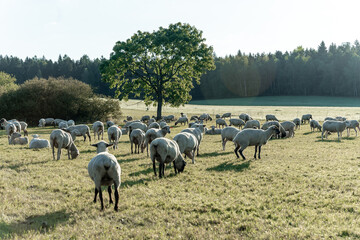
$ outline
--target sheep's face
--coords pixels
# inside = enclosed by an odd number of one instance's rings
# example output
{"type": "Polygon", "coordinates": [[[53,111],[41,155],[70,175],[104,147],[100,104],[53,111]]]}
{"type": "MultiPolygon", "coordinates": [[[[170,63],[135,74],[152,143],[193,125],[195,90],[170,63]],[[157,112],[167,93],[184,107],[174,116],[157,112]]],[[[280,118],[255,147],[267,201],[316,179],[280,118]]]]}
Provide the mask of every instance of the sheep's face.
{"type": "Polygon", "coordinates": [[[97,148],[97,153],[105,152],[109,151],[106,149],[111,146],[113,146],[113,144],[109,144],[104,141],[101,141],[96,144],[92,144],[91,146],[93,146],[97,148]]]}
{"type": "Polygon", "coordinates": [[[178,171],[179,172],[183,172],[185,167],[187,163],[186,162],[182,156],[181,153],[177,159],[176,158],[174,165],[175,163],[176,168],[178,171]]]}
{"type": "Polygon", "coordinates": [[[80,153],[79,152],[78,150],[74,151],[71,151],[71,157],[72,159],[76,159],[80,153]]]}

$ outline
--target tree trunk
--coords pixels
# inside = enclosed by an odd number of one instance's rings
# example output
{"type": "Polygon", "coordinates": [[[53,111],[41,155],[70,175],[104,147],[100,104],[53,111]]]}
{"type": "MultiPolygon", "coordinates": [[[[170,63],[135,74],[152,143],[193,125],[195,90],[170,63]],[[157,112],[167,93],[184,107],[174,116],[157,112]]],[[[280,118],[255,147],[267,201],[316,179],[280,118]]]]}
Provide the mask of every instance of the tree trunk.
{"type": "Polygon", "coordinates": [[[161,82],[158,89],[157,104],[157,120],[160,120],[162,117],[162,102],[163,98],[162,93],[162,89],[163,87],[161,82]]]}

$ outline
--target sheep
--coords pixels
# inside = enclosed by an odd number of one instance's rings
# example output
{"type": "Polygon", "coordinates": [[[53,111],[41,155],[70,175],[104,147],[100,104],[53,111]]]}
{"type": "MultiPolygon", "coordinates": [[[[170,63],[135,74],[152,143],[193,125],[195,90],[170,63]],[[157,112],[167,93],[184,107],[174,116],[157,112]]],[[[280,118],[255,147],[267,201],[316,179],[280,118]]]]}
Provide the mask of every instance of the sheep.
{"type": "Polygon", "coordinates": [[[181,114],[180,112],[181,117],[187,117],[187,114],[185,114],[181,112],[181,114]]]}
{"type": "Polygon", "coordinates": [[[68,126],[74,126],[75,124],[74,120],[68,120],[67,122],[68,126]]]}
{"type": "Polygon", "coordinates": [[[300,130],[301,122],[300,118],[296,118],[294,119],[293,120],[293,121],[296,127],[295,129],[298,129],[299,128],[300,130]]]}
{"type": "Polygon", "coordinates": [[[13,132],[18,132],[20,133],[21,131],[21,126],[20,122],[15,119],[7,121],[7,120],[3,118],[0,120],[0,124],[4,127],[5,127],[5,129],[8,134],[9,136],[12,133],[11,130],[13,130],[13,132]],[[7,126],[9,127],[6,126],[10,124],[12,124],[16,127],[11,126],[7,126]],[[10,134],[8,132],[6,129],[10,129],[9,131],[10,133],[11,132],[10,134]]]}
{"type": "MultiPolygon", "coordinates": [[[[141,122],[134,122],[132,123],[127,127],[129,131],[129,135],[130,134],[132,130],[136,129],[140,129],[144,131],[145,132],[146,132],[148,128],[146,124],[141,122]]],[[[125,129],[126,124],[124,127],[125,129]]]]}
{"type": "Polygon", "coordinates": [[[231,113],[229,112],[227,113],[222,114],[221,118],[225,119],[225,118],[229,117],[227,118],[231,118],[231,113]]]}
{"type": "Polygon", "coordinates": [[[43,118],[42,117],[39,121],[38,127],[45,127],[46,123],[45,119],[43,118]]]}
{"type": "Polygon", "coordinates": [[[58,124],[59,125],[59,129],[68,128],[68,126],[67,121],[63,121],[58,124]]]}
{"type": "Polygon", "coordinates": [[[225,125],[225,127],[228,126],[225,120],[221,118],[217,119],[216,120],[216,128],[219,124],[219,129],[221,125],[223,129],[225,125]]]}
{"type": "Polygon", "coordinates": [[[279,121],[276,117],[276,116],[271,114],[267,114],[266,117],[266,121],[279,121]]]}
{"type": "Polygon", "coordinates": [[[243,120],[245,123],[250,120],[253,120],[251,116],[245,113],[243,113],[239,115],[239,118],[243,120]]]}
{"type": "Polygon", "coordinates": [[[124,124],[123,128],[129,128],[127,127],[133,123],[138,122],[142,123],[141,122],[140,120],[134,120],[132,121],[126,121],[125,126],[124,124]]]}
{"type": "Polygon", "coordinates": [[[106,123],[108,129],[109,128],[114,125],[116,124],[112,121],[108,120],[106,123]]]}
{"type": "Polygon", "coordinates": [[[199,116],[195,115],[193,115],[192,117],[191,115],[190,121],[194,121],[199,120],[199,116]]]}
{"type": "Polygon", "coordinates": [[[221,115],[220,114],[216,114],[215,117],[217,119],[221,118],[221,115]]]}
{"type": "Polygon", "coordinates": [[[96,121],[95,123],[94,121],[92,128],[94,132],[94,139],[96,139],[96,135],[98,136],[98,140],[100,140],[100,136],[101,134],[101,138],[103,141],[104,128],[104,124],[100,121],[96,121]]]}
{"type": "Polygon", "coordinates": [[[328,132],[337,132],[338,136],[338,140],[341,141],[342,133],[345,129],[346,127],[346,123],[343,121],[338,121],[328,120],[324,122],[322,128],[322,133],[321,137],[323,141],[323,136],[325,132],[325,138],[327,139],[328,132]]]}
{"type": "Polygon", "coordinates": [[[155,139],[161,137],[165,137],[167,133],[171,133],[170,128],[169,126],[164,126],[163,128],[159,129],[149,129],[145,134],[145,138],[144,145],[146,146],[147,152],[147,156],[149,156],[148,149],[148,145],[155,139]]]}
{"type": "Polygon", "coordinates": [[[108,144],[104,141],[91,145],[97,148],[97,155],[91,159],[88,165],[88,172],[90,177],[93,181],[95,185],[95,194],[93,202],[96,203],[97,194],[99,193],[99,197],[101,205],[101,211],[105,210],[104,209],[101,186],[108,186],[109,200],[110,205],[113,203],[111,195],[112,191],[111,187],[114,183],[114,189],[115,203],[114,210],[118,212],[118,207],[119,195],[118,190],[120,186],[121,182],[121,168],[115,156],[107,152],[107,147],[113,146],[112,144],[108,144]]]}
{"type": "Polygon", "coordinates": [[[215,126],[211,126],[210,129],[206,129],[205,132],[206,135],[216,135],[221,134],[222,130],[223,129],[216,129],[215,126]]]}
{"type": "Polygon", "coordinates": [[[168,124],[166,122],[162,121],[160,121],[159,126],[160,124],[160,129],[166,126],[168,126],[168,124]]]}
{"type": "Polygon", "coordinates": [[[286,132],[282,125],[277,121],[271,121],[264,123],[261,128],[263,130],[267,130],[269,127],[274,125],[277,126],[280,132],[280,134],[279,135],[275,135],[279,138],[285,138],[286,136],[286,132]]]}
{"type": "Polygon", "coordinates": [[[175,127],[178,123],[182,124],[186,125],[184,124],[188,124],[189,121],[187,117],[180,117],[175,123],[175,127]]]}
{"type": "Polygon", "coordinates": [[[58,130],[53,130],[50,135],[50,143],[52,150],[53,156],[53,160],[55,160],[54,147],[58,148],[57,156],[57,160],[59,160],[61,155],[61,148],[63,148],[67,149],[68,153],[68,159],[70,159],[70,155],[71,153],[71,158],[74,159],[79,155],[79,151],[75,145],[70,134],[70,133],[67,132],[60,129],[56,129],[58,130]]]}
{"type": "Polygon", "coordinates": [[[166,122],[170,122],[175,120],[175,116],[173,115],[167,115],[169,116],[164,116],[163,118],[166,122]]]}
{"type": "Polygon", "coordinates": [[[141,147],[141,151],[143,154],[145,147],[144,143],[145,139],[145,133],[143,130],[139,129],[134,129],[129,136],[130,140],[131,148],[131,154],[133,154],[133,144],[135,144],[135,152],[136,154],[136,149],[138,150],[137,154],[141,153],[139,151],[141,147]]]}
{"type": "Polygon", "coordinates": [[[66,123],[68,122],[62,119],[54,119],[53,126],[54,124],[54,127],[59,125],[61,121],[62,122],[66,122],[66,123]]]}
{"type": "Polygon", "coordinates": [[[160,129],[160,127],[159,123],[155,122],[152,123],[148,125],[148,129],[155,128],[156,129],[160,129]]]}
{"type": "Polygon", "coordinates": [[[339,121],[344,121],[348,120],[344,117],[338,116],[334,118],[336,119],[334,120],[339,121]]]}
{"type": "Polygon", "coordinates": [[[302,114],[301,123],[301,124],[305,124],[307,122],[305,121],[310,122],[311,118],[312,120],[312,115],[310,114],[304,114],[303,116],[302,114]]]}
{"type": "Polygon", "coordinates": [[[186,165],[186,163],[181,153],[180,152],[178,144],[173,140],[168,139],[163,137],[160,137],[151,142],[150,147],[150,153],[151,159],[153,163],[153,168],[155,176],[157,175],[156,172],[155,160],[159,161],[159,178],[162,178],[164,175],[165,164],[174,162],[174,170],[176,175],[178,171],[179,172],[183,172],[186,165]]]}
{"type": "Polygon", "coordinates": [[[181,154],[185,153],[185,156],[187,156],[192,159],[192,162],[194,165],[195,161],[195,152],[198,146],[198,142],[196,138],[193,134],[185,132],[184,132],[177,134],[173,139],[174,141],[178,143],[179,149],[181,154]]]}
{"type": "Polygon", "coordinates": [[[41,139],[40,140],[39,135],[36,134],[31,136],[33,136],[33,138],[30,142],[29,147],[31,149],[48,148],[50,147],[50,144],[48,140],[46,139],[41,139]]]}
{"type": "Polygon", "coordinates": [[[230,118],[230,122],[229,126],[238,126],[239,128],[240,129],[243,125],[244,127],[245,123],[242,119],[236,118],[232,118],[231,120],[230,118]]]}
{"type": "MultiPolygon", "coordinates": [[[[76,129],[74,129],[70,132],[69,132],[74,142],[75,142],[76,138],[76,136],[84,136],[76,129]]],[[[62,129],[62,130],[67,131],[66,129],[62,129]]]]}
{"type": "Polygon", "coordinates": [[[28,136],[28,131],[27,130],[28,124],[25,122],[23,121],[18,122],[20,123],[21,127],[22,131],[23,129],[24,135],[24,136],[28,136]]]}
{"type": "Polygon", "coordinates": [[[261,151],[261,146],[266,144],[269,139],[274,135],[276,135],[280,134],[280,130],[277,126],[273,125],[274,126],[270,126],[267,130],[257,129],[245,129],[241,131],[237,134],[233,140],[235,144],[235,148],[234,152],[238,159],[239,157],[238,152],[238,150],[244,161],[245,160],[246,160],[245,156],[243,154],[244,149],[249,146],[255,146],[255,151],[254,158],[256,159],[257,148],[259,147],[258,158],[261,159],[260,155],[261,151]]]}
{"type": "Polygon", "coordinates": [[[260,129],[260,122],[257,120],[248,120],[245,124],[243,128],[245,129],[248,128],[255,128],[260,129]]]}
{"type": "Polygon", "coordinates": [[[79,136],[83,136],[84,138],[84,143],[86,140],[86,135],[88,136],[90,143],[91,141],[90,130],[88,126],[83,124],[78,125],[70,126],[68,128],[64,129],[63,130],[67,132],[71,133],[75,130],[79,131],[74,133],[76,134],[74,135],[79,136]]]}
{"type": "Polygon", "coordinates": [[[150,116],[149,115],[145,115],[141,117],[141,122],[148,122],[150,120],[150,116]]]}
{"type": "Polygon", "coordinates": [[[199,124],[200,122],[201,121],[196,121],[194,122],[190,122],[188,125],[189,129],[190,128],[195,124],[199,124]]]}
{"type": "Polygon", "coordinates": [[[7,135],[10,136],[12,133],[17,132],[17,128],[16,128],[15,124],[11,123],[9,123],[5,125],[5,130],[7,135]]]}
{"type": "Polygon", "coordinates": [[[321,131],[321,127],[322,128],[318,121],[312,119],[309,123],[311,131],[315,131],[315,127],[316,128],[320,131],[321,131]]]}
{"type": "Polygon", "coordinates": [[[21,134],[17,132],[15,132],[10,135],[12,136],[8,136],[9,146],[10,144],[17,145],[27,145],[28,143],[28,138],[26,137],[21,137],[21,134]]]}
{"type": "Polygon", "coordinates": [[[56,119],[52,118],[44,118],[40,119],[39,122],[39,124],[41,120],[44,119],[45,122],[44,125],[40,126],[40,123],[39,126],[39,127],[43,127],[51,125],[54,125],[54,120],[56,119]]]}
{"type": "Polygon", "coordinates": [[[357,132],[356,128],[358,128],[360,132],[359,123],[357,120],[347,120],[345,121],[346,125],[347,133],[347,137],[351,136],[350,135],[350,130],[351,128],[355,130],[356,134],[356,138],[357,136],[357,132]]]}
{"type": "Polygon", "coordinates": [[[182,132],[187,132],[192,134],[197,138],[198,142],[197,152],[197,156],[199,156],[199,149],[203,136],[203,134],[205,131],[204,127],[207,125],[199,124],[193,124],[191,128],[187,128],[181,131],[182,132]]]}
{"type": "Polygon", "coordinates": [[[331,117],[327,117],[323,120],[325,121],[330,120],[336,121],[336,119],[331,117]]]}
{"type": "Polygon", "coordinates": [[[199,116],[199,120],[203,120],[204,122],[204,119],[207,123],[208,120],[212,121],[212,119],[210,115],[206,113],[203,114],[199,116]]]}
{"type": "Polygon", "coordinates": [[[221,134],[223,150],[225,151],[225,146],[227,141],[233,141],[233,140],[237,134],[240,130],[237,129],[237,128],[230,126],[228,127],[223,128],[221,134]]]}
{"type": "Polygon", "coordinates": [[[127,116],[126,119],[128,121],[132,121],[133,119],[133,117],[131,116],[127,116]]]}
{"type": "Polygon", "coordinates": [[[289,132],[289,137],[294,137],[295,133],[295,128],[296,126],[294,122],[290,121],[285,121],[281,123],[281,125],[284,129],[285,131],[289,132]]]}
{"type": "Polygon", "coordinates": [[[122,133],[119,127],[120,126],[114,125],[110,127],[109,126],[107,133],[108,131],[108,139],[110,144],[113,143],[113,148],[114,150],[118,148],[118,144],[119,140],[122,135],[122,133]]]}

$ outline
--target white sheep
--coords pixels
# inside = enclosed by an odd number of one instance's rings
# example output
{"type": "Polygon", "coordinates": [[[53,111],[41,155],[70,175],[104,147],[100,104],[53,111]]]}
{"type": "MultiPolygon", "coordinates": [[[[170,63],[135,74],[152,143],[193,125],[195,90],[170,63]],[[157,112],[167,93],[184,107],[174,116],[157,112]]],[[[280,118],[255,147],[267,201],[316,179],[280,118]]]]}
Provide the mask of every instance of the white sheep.
{"type": "Polygon", "coordinates": [[[317,120],[312,119],[309,123],[311,131],[315,131],[316,127],[320,132],[322,128],[320,124],[317,120]]]}
{"type": "Polygon", "coordinates": [[[50,143],[52,150],[53,155],[53,159],[55,160],[54,147],[58,148],[57,156],[57,160],[59,160],[61,155],[61,148],[63,148],[67,149],[68,154],[68,158],[70,159],[70,155],[71,153],[71,158],[74,159],[79,155],[79,151],[75,145],[70,134],[70,133],[67,132],[60,129],[56,129],[58,130],[53,130],[51,134],[50,135],[50,143]]]}
{"type": "Polygon", "coordinates": [[[145,148],[144,142],[145,140],[145,133],[143,130],[139,129],[134,129],[129,136],[131,147],[131,154],[133,154],[133,143],[135,146],[135,152],[136,154],[136,149],[138,150],[137,152],[139,155],[140,151],[139,153],[140,147],[141,149],[142,154],[145,148]]]}
{"type": "Polygon", "coordinates": [[[49,148],[50,146],[50,144],[48,140],[46,139],[41,139],[40,140],[39,135],[36,134],[31,136],[33,136],[33,139],[30,141],[29,148],[32,149],[49,148]]]}
{"type": "Polygon", "coordinates": [[[192,134],[186,132],[182,132],[174,136],[173,140],[177,142],[179,147],[180,153],[183,154],[183,153],[191,159],[193,164],[195,163],[195,152],[198,146],[198,142],[195,136],[192,134]]]}
{"type": "Polygon", "coordinates": [[[299,128],[300,130],[301,122],[300,118],[296,118],[292,120],[294,121],[292,122],[294,122],[296,127],[294,128],[297,129],[299,128]]]}
{"type": "Polygon", "coordinates": [[[266,116],[266,121],[279,121],[276,117],[275,115],[269,114],[267,115],[266,116]]]}
{"type": "Polygon", "coordinates": [[[168,139],[163,137],[160,137],[151,142],[150,147],[150,154],[153,165],[153,170],[156,177],[156,170],[155,161],[159,161],[159,176],[161,179],[164,174],[165,164],[174,162],[174,166],[175,174],[177,174],[177,172],[183,172],[184,169],[186,165],[186,163],[181,153],[180,152],[178,144],[173,140],[168,139]]]}
{"type": "Polygon", "coordinates": [[[305,121],[310,122],[311,118],[312,120],[312,115],[310,114],[304,114],[303,116],[302,114],[301,123],[303,124],[307,122],[305,121]]]}
{"type": "Polygon", "coordinates": [[[28,136],[28,131],[27,130],[28,124],[27,123],[23,121],[19,121],[19,122],[21,126],[22,131],[23,129],[24,135],[24,136],[28,136]]]}
{"type": "Polygon", "coordinates": [[[116,124],[112,121],[108,120],[106,123],[107,127],[108,128],[116,124]]]}
{"type": "Polygon", "coordinates": [[[66,123],[68,122],[62,119],[54,119],[54,123],[53,121],[54,127],[59,125],[61,121],[62,122],[66,122],[66,123]]]}
{"type": "Polygon", "coordinates": [[[234,127],[231,126],[223,128],[221,134],[223,150],[225,151],[225,146],[227,141],[233,141],[233,140],[237,134],[240,130],[234,127]]]}
{"type": "Polygon", "coordinates": [[[145,140],[144,145],[146,146],[147,152],[147,156],[149,156],[148,149],[148,145],[155,139],[161,137],[165,137],[167,133],[171,133],[170,128],[169,126],[164,126],[163,128],[159,129],[150,129],[146,131],[145,136],[145,140]]]}
{"type": "Polygon", "coordinates": [[[231,118],[231,113],[229,112],[227,113],[222,114],[221,118],[225,119],[225,118],[229,117],[227,118],[231,118]]]}
{"type": "Polygon", "coordinates": [[[211,126],[210,129],[205,129],[205,134],[208,135],[217,135],[221,134],[222,130],[223,129],[216,129],[215,126],[211,126]]]}
{"type": "Polygon", "coordinates": [[[260,122],[257,120],[248,120],[245,124],[243,128],[245,129],[246,128],[255,128],[260,129],[260,122]]]}
{"type": "Polygon", "coordinates": [[[4,127],[8,135],[11,135],[12,132],[19,132],[20,134],[21,130],[21,126],[20,122],[15,119],[14,119],[7,121],[6,119],[2,118],[0,121],[2,127],[4,127]],[[14,127],[11,125],[8,124],[12,124],[16,127],[14,127]]]}
{"type": "Polygon", "coordinates": [[[330,120],[336,121],[336,119],[332,117],[327,117],[323,120],[325,121],[330,120]]]}
{"type": "Polygon", "coordinates": [[[9,146],[10,144],[17,145],[27,145],[28,143],[28,138],[26,137],[21,137],[21,134],[17,132],[15,132],[10,135],[12,136],[8,136],[9,146]]]}
{"type": "Polygon", "coordinates": [[[17,128],[16,128],[15,124],[11,123],[9,123],[5,125],[5,130],[7,135],[10,136],[12,135],[10,134],[17,132],[17,128]]]}
{"type": "Polygon", "coordinates": [[[68,120],[67,122],[68,126],[74,126],[75,125],[75,121],[73,120],[68,120]]]}
{"type": "Polygon", "coordinates": [[[346,120],[345,123],[346,123],[347,135],[349,138],[350,134],[350,129],[354,129],[354,130],[356,133],[356,138],[357,136],[357,131],[356,129],[357,127],[360,132],[359,123],[357,120],[346,120]]]}
{"type": "Polygon", "coordinates": [[[58,124],[59,128],[59,129],[68,128],[68,126],[67,121],[63,121],[58,124]]]}
{"type": "Polygon", "coordinates": [[[94,132],[94,139],[96,139],[96,135],[98,136],[98,140],[100,140],[100,136],[101,134],[101,139],[103,139],[104,129],[104,124],[100,121],[96,121],[95,123],[94,121],[92,128],[94,132]]]}
{"type": "Polygon", "coordinates": [[[221,118],[217,119],[216,120],[216,127],[219,126],[219,129],[221,125],[222,127],[223,128],[228,126],[225,120],[221,118]]]}
{"type": "Polygon", "coordinates": [[[118,144],[119,140],[122,135],[122,133],[118,125],[113,125],[109,127],[107,131],[108,133],[108,138],[110,145],[111,143],[113,144],[113,148],[116,149],[118,148],[118,144]]]}
{"type": "Polygon", "coordinates": [[[186,132],[190,133],[194,135],[198,141],[197,154],[198,157],[199,155],[199,150],[201,142],[203,138],[203,134],[205,131],[205,126],[207,125],[201,124],[193,124],[191,128],[187,128],[181,131],[182,132],[186,132]]]}
{"type": "Polygon", "coordinates": [[[289,133],[289,137],[294,137],[295,133],[295,128],[296,126],[294,122],[290,121],[285,121],[281,123],[281,125],[287,133],[288,131],[289,133]]]}
{"type": "Polygon", "coordinates": [[[260,160],[261,146],[266,144],[269,139],[274,135],[278,135],[280,132],[278,127],[276,126],[270,126],[267,130],[257,129],[245,129],[241,131],[237,134],[233,140],[235,144],[235,148],[234,152],[239,159],[238,150],[244,161],[245,160],[246,160],[245,156],[243,154],[244,149],[249,146],[255,146],[255,151],[254,158],[256,159],[257,148],[259,148],[258,157],[260,160]]]}
{"type": "Polygon", "coordinates": [[[45,119],[43,118],[42,117],[39,121],[38,127],[45,127],[46,123],[45,119]]]}
{"type": "Polygon", "coordinates": [[[245,125],[245,123],[242,119],[238,118],[233,118],[229,120],[231,121],[230,122],[229,126],[238,126],[240,128],[245,125]]]}
{"type": "Polygon", "coordinates": [[[90,130],[88,126],[84,124],[80,124],[80,125],[69,126],[68,128],[64,129],[62,129],[69,133],[73,136],[83,136],[84,140],[85,143],[86,139],[86,135],[88,136],[90,143],[91,141],[90,130]],[[78,130],[76,131],[73,133],[74,130],[78,130]]]}
{"type": "Polygon", "coordinates": [[[207,123],[208,119],[210,121],[212,121],[212,119],[210,115],[206,113],[203,114],[199,116],[199,120],[203,120],[204,122],[204,119],[207,123]]]}
{"type": "Polygon", "coordinates": [[[342,136],[342,132],[344,131],[346,127],[346,123],[343,121],[338,121],[328,120],[324,122],[322,128],[322,133],[321,137],[323,141],[323,136],[325,132],[325,138],[327,139],[328,132],[337,132],[338,136],[338,140],[340,141],[342,136]]]}
{"type": "Polygon", "coordinates": [[[175,122],[175,126],[176,125],[180,123],[182,125],[183,124],[184,125],[188,124],[189,121],[187,117],[181,117],[175,122]]]}
{"type": "Polygon", "coordinates": [[[156,122],[153,122],[148,125],[148,129],[155,128],[156,129],[160,129],[160,124],[156,122]]]}
{"type": "Polygon", "coordinates": [[[108,186],[109,200],[110,205],[113,203],[111,195],[112,191],[111,187],[114,183],[114,189],[115,203],[114,210],[118,212],[118,207],[119,195],[118,190],[120,186],[121,182],[121,168],[115,156],[107,152],[107,147],[112,146],[112,144],[108,144],[102,140],[101,142],[91,145],[97,147],[97,155],[93,158],[91,160],[88,165],[88,172],[90,177],[93,181],[95,185],[95,194],[93,202],[96,203],[97,194],[99,193],[99,197],[101,205],[101,210],[104,210],[104,207],[101,186],[108,186]]]}
{"type": "Polygon", "coordinates": [[[164,116],[163,118],[166,122],[170,122],[175,120],[175,116],[173,115],[167,115],[169,116],[164,116]]]}
{"type": "Polygon", "coordinates": [[[262,130],[266,130],[271,126],[277,126],[280,132],[280,134],[278,135],[273,135],[276,136],[279,138],[285,138],[286,136],[286,132],[282,125],[277,121],[269,121],[265,123],[264,123],[261,128],[262,130]]]}
{"type": "MultiPolygon", "coordinates": [[[[141,122],[135,122],[131,123],[127,128],[128,128],[129,135],[130,134],[132,130],[136,129],[140,129],[144,131],[145,132],[146,132],[148,128],[146,124],[141,122]]],[[[124,129],[126,125],[127,124],[125,124],[124,129]]]]}
{"type": "Polygon", "coordinates": [[[250,120],[254,120],[252,118],[249,114],[243,113],[239,115],[239,118],[243,120],[245,123],[250,120]]]}
{"type": "Polygon", "coordinates": [[[148,122],[150,120],[150,116],[149,115],[145,115],[141,117],[141,122],[148,122]]]}
{"type": "Polygon", "coordinates": [[[346,117],[338,116],[334,118],[336,119],[334,120],[339,121],[346,121],[347,120],[346,117]]]}

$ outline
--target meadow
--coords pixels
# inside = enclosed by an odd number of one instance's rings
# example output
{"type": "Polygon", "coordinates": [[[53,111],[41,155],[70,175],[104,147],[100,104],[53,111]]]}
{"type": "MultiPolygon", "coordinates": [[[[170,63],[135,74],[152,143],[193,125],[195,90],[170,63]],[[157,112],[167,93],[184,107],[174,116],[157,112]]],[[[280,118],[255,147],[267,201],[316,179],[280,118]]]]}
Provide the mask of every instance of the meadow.
{"type": "MultiPolygon", "coordinates": [[[[121,136],[118,150],[108,150],[117,157],[122,170],[122,183],[120,189],[119,211],[115,212],[108,202],[108,194],[103,191],[105,210],[101,212],[99,202],[93,204],[94,185],[87,172],[88,161],[96,155],[95,148],[80,139],[75,140],[81,154],[77,159],[68,160],[64,149],[60,161],[53,160],[50,149],[31,150],[24,146],[9,146],[4,130],[0,132],[0,238],[5,239],[330,239],[360,239],[360,204],[359,151],[360,137],[356,137],[354,132],[347,138],[345,131],[341,142],[333,133],[327,140],[321,141],[321,132],[310,132],[310,126],[306,124],[296,131],[294,138],[270,140],[262,149],[262,159],[253,160],[254,146],[243,151],[248,160],[236,159],[232,142],[226,144],[226,151],[222,150],[220,135],[206,135],[200,147],[200,156],[196,157],[193,165],[189,159],[183,173],[175,175],[173,168],[165,168],[165,178],[160,179],[154,176],[151,162],[146,153],[130,154],[129,136],[121,136]]],[[[280,120],[290,120],[310,112],[316,120],[322,120],[327,116],[344,116],[350,119],[360,119],[360,108],[356,107],[231,106],[186,105],[179,108],[164,108],[164,113],[179,116],[181,111],[190,115],[206,112],[211,114],[229,112],[236,116],[245,111],[263,123],[266,114],[275,114],[280,120]]],[[[123,116],[130,115],[136,118],[146,114],[153,115],[157,109],[151,107],[147,110],[142,102],[134,100],[122,103],[123,116]]],[[[29,134],[37,133],[48,140],[53,127],[39,128],[29,128],[29,134]]],[[[186,127],[170,124],[172,133],[166,136],[171,138],[186,127]]],[[[214,120],[206,125],[216,125],[214,120]]],[[[105,132],[104,139],[108,140],[105,132]]]]}

